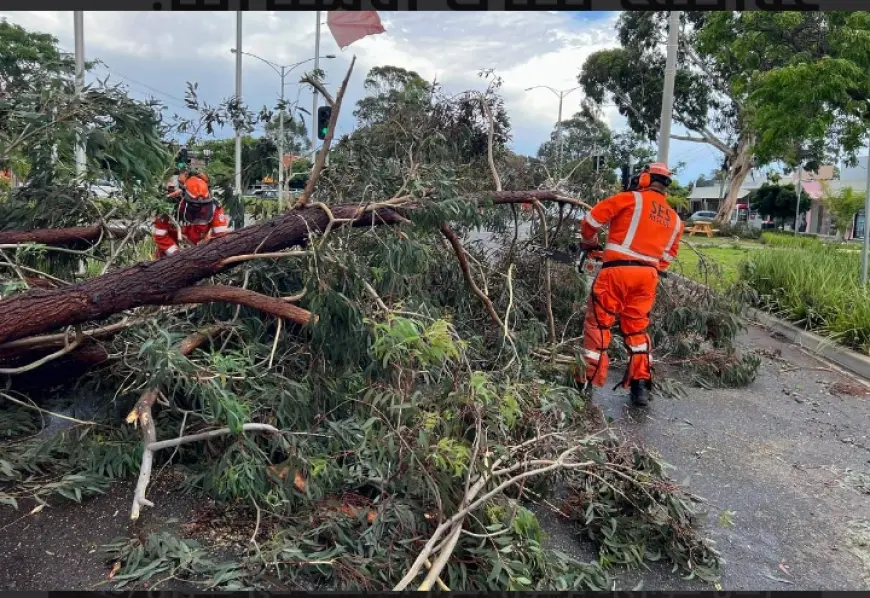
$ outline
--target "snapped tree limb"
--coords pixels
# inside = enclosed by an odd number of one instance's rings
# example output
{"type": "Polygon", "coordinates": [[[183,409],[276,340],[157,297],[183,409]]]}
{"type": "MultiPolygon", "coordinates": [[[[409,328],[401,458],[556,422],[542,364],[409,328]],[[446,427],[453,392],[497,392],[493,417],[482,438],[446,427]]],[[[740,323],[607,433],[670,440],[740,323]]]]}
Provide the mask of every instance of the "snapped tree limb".
{"type": "MultiPolygon", "coordinates": [[[[355,203],[329,207],[327,211],[318,205],[296,209],[265,222],[247,227],[230,234],[156,261],[142,262],[89,279],[81,283],[51,290],[35,289],[0,300],[0,344],[107,317],[141,306],[174,304],[173,295],[207,278],[237,266],[224,260],[234,256],[274,252],[290,247],[306,245],[311,234],[320,234],[332,227],[366,227],[407,223],[408,219],[392,207],[363,208],[355,203]]],[[[584,202],[549,191],[504,191],[475,194],[473,200],[482,205],[504,205],[537,201],[563,203],[580,207],[589,207],[584,202]]],[[[409,201],[400,208],[409,218],[422,203],[409,201]]]]}

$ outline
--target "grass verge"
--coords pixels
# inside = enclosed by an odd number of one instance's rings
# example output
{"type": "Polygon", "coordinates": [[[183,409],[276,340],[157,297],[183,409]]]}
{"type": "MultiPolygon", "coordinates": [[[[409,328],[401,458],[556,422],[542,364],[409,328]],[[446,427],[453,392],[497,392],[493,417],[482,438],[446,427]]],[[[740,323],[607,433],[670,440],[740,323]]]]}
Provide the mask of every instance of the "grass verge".
{"type": "Polygon", "coordinates": [[[692,242],[692,246],[684,245],[680,250],[678,259],[672,270],[682,275],[713,287],[723,289],[737,281],[739,277],[739,266],[748,256],[763,246],[756,243],[736,243],[732,241],[728,243],[717,242],[713,243],[703,242],[692,242]]]}
{"type": "Polygon", "coordinates": [[[848,347],[866,354],[870,351],[870,291],[859,282],[860,254],[853,252],[832,250],[804,249],[791,247],[753,252],[749,260],[740,266],[740,278],[749,283],[757,292],[763,305],[771,308],[781,316],[809,330],[817,331],[848,347]]]}

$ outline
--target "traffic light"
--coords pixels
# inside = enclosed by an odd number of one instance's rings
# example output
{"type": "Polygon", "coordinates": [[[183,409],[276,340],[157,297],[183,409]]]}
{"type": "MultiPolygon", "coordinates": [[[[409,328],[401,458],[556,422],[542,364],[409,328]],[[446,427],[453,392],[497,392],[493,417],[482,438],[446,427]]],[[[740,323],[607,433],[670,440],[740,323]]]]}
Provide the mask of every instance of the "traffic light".
{"type": "Polygon", "coordinates": [[[623,190],[624,191],[628,190],[629,188],[631,176],[630,166],[627,164],[625,164],[620,167],[621,173],[621,182],[623,190]]]}
{"type": "Polygon", "coordinates": [[[329,125],[332,113],[332,108],[329,106],[323,106],[318,108],[317,116],[318,126],[318,139],[324,140],[329,130],[329,125]]]}
{"type": "Polygon", "coordinates": [[[189,156],[188,151],[186,147],[181,147],[176,157],[176,164],[179,169],[187,167],[189,164],[189,156]]]}

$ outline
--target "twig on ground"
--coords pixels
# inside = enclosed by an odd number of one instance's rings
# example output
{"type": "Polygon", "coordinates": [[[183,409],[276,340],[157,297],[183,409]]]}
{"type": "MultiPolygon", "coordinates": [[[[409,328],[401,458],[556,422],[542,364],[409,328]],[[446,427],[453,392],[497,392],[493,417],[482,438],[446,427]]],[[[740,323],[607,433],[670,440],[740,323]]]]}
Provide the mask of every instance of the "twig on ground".
{"type": "Polygon", "coordinates": [[[95,422],[81,420],[43,409],[35,405],[32,405],[19,400],[5,393],[0,392],[0,396],[11,402],[23,407],[34,410],[40,413],[83,425],[96,426],[102,425],[95,422]]]}
{"type": "Polygon", "coordinates": [[[273,362],[279,339],[282,327],[283,320],[279,318],[277,323],[277,327],[274,339],[269,358],[268,363],[268,369],[272,369],[273,362]]]}

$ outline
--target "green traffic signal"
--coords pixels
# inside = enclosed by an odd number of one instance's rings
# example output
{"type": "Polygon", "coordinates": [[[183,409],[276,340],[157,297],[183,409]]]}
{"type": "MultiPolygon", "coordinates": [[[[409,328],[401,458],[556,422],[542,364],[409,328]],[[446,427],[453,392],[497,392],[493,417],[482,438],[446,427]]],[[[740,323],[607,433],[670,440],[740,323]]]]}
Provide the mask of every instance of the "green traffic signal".
{"type": "Polygon", "coordinates": [[[329,124],[332,114],[332,108],[329,106],[320,106],[317,111],[318,133],[318,138],[323,141],[329,132],[329,124]]]}

